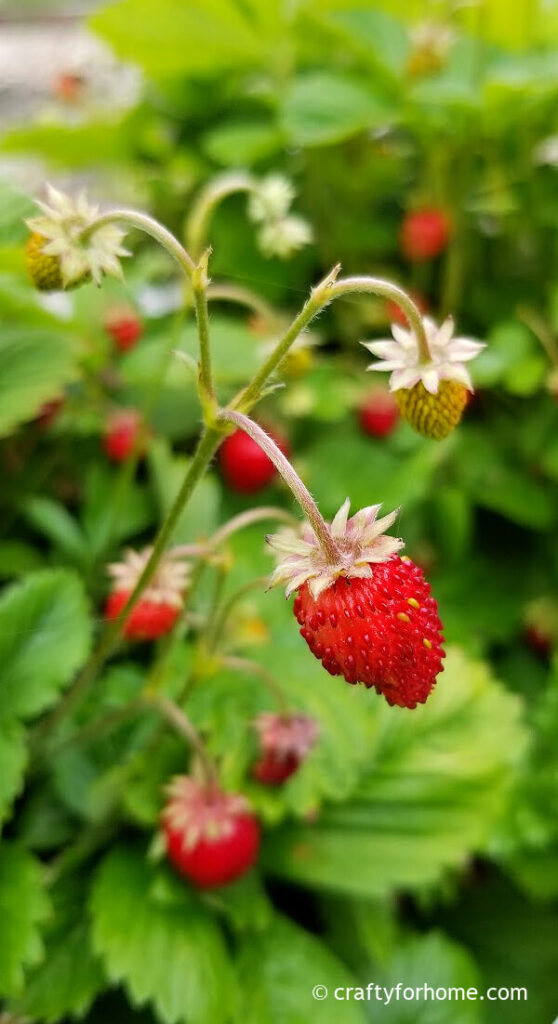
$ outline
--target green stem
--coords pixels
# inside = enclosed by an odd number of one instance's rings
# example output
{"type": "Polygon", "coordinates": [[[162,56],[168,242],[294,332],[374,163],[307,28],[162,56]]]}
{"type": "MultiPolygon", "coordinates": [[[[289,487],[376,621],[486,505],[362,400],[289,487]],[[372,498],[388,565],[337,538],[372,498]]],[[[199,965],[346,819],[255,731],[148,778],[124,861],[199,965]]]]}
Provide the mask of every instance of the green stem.
{"type": "Polygon", "coordinates": [[[267,585],[268,577],[259,577],[249,581],[232,593],[222,606],[220,611],[216,612],[207,639],[207,646],[210,651],[215,650],[223,635],[230,615],[237,603],[249,592],[254,589],[261,589],[267,585]]]}
{"type": "Polygon", "coordinates": [[[250,289],[224,282],[215,282],[208,285],[207,296],[209,301],[223,301],[245,306],[266,321],[270,326],[275,324],[279,319],[278,315],[273,308],[250,289]]]}
{"type": "Polygon", "coordinates": [[[81,239],[85,241],[100,228],[117,222],[121,222],[138,229],[149,235],[161,244],[185,272],[187,276],[191,280],[195,270],[195,264],[187,251],[170,232],[157,221],[148,215],[132,209],[115,209],[102,214],[82,232],[81,239]]]}
{"type": "Polygon", "coordinates": [[[417,339],[421,361],[430,362],[430,353],[422,316],[416,305],[403,289],[384,280],[366,276],[358,276],[337,280],[339,269],[337,265],[312,291],[302,310],[291,324],[273,351],[257,372],[248,386],[236,396],[232,403],[232,409],[248,412],[259,398],[266,383],[279,366],[294,342],[316,316],[333,300],[351,293],[368,292],[384,297],[397,303],[404,313],[417,339]]]}
{"type": "Polygon", "coordinates": [[[151,555],[136,585],[120,615],[109,624],[105,629],[98,646],[71,688],[62,699],[55,710],[37,729],[37,738],[42,741],[89,688],[92,684],[108,658],[117,646],[126,619],[136,604],[141,594],[150,581],[165,550],[184,507],[215,453],[222,439],[222,434],[215,430],[207,430],[201,436],[198,447],[181,487],[167,516],[156,538],[151,555]]]}
{"type": "Polygon", "coordinates": [[[200,380],[202,404],[208,400],[213,402],[215,397],[212,373],[207,296],[206,290],[207,284],[205,269],[200,275],[197,270],[193,280],[194,288],[194,296],[199,338],[200,366],[200,380]]]}
{"type": "Polygon", "coordinates": [[[182,710],[174,703],[165,697],[157,697],[146,699],[146,703],[150,704],[171,724],[175,731],[185,738],[188,744],[193,748],[199,759],[207,785],[214,785],[217,780],[217,772],[216,767],[208,752],[206,747],[198,732],[182,710]]]}
{"type": "Polygon", "coordinates": [[[262,449],[268,456],[284,479],[311,525],[329,563],[334,565],[340,561],[340,553],[338,547],[333,538],[329,527],[324,520],[315,501],[289,461],[275,442],[259,425],[243,414],[230,409],[224,409],[218,415],[218,421],[231,422],[248,434],[262,449]]]}
{"type": "Polygon", "coordinates": [[[253,188],[254,180],[250,175],[239,172],[234,172],[221,175],[210,182],[199,194],[193,205],[185,226],[185,234],[187,247],[197,259],[206,245],[210,223],[216,208],[227,197],[235,193],[249,191],[253,188]]]}

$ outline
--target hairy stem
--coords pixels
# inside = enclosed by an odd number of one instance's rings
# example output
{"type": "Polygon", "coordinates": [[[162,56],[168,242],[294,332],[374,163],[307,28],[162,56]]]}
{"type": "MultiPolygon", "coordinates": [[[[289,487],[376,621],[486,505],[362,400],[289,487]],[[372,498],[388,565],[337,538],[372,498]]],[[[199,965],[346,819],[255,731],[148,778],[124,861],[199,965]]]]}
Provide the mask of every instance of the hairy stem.
{"type": "Polygon", "coordinates": [[[266,361],[262,365],[248,386],[236,396],[232,404],[232,408],[248,412],[259,398],[266,383],[279,366],[292,345],[311,322],[332,300],[352,293],[367,292],[381,296],[397,303],[403,311],[416,338],[422,363],[430,361],[430,353],[422,317],[418,308],[403,289],[384,280],[366,276],[356,276],[338,280],[339,264],[312,290],[310,297],[266,361]]]}
{"type": "Polygon", "coordinates": [[[210,223],[216,208],[227,197],[233,193],[251,191],[254,181],[250,175],[240,172],[234,172],[221,175],[211,181],[199,194],[193,205],[187,220],[185,228],[186,244],[195,257],[199,256],[206,245],[210,223]]]}
{"type": "Polygon", "coordinates": [[[144,232],[160,243],[175,260],[191,281],[195,268],[195,264],[188,252],[172,234],[157,221],[148,215],[132,209],[115,209],[102,214],[91,224],[85,229],[81,235],[82,240],[86,240],[99,229],[110,224],[121,222],[144,232]]]}
{"type": "Polygon", "coordinates": [[[207,785],[214,785],[217,780],[217,774],[216,767],[208,752],[206,747],[198,732],[181,708],[167,698],[158,696],[153,697],[147,696],[146,701],[154,707],[172,726],[175,730],[186,739],[189,745],[193,748],[199,759],[207,785]]]}
{"type": "Polygon", "coordinates": [[[230,409],[224,409],[218,415],[218,420],[232,423],[244,431],[258,444],[271,460],[287,484],[312,527],[328,561],[333,564],[339,561],[339,551],[328,526],[322,516],[315,501],[289,461],[272,438],[256,423],[244,414],[230,409]]]}

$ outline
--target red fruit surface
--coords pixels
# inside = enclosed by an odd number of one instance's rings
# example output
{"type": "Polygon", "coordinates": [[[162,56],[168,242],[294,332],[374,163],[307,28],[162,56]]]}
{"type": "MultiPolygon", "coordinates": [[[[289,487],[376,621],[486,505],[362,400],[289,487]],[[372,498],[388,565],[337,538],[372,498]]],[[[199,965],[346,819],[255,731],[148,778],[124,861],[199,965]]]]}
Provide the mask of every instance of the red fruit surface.
{"type": "Polygon", "coordinates": [[[370,393],[358,411],[358,419],[363,432],[370,436],[381,438],[390,435],[396,427],[399,416],[399,412],[396,400],[389,391],[376,390],[370,393]]]}
{"type": "Polygon", "coordinates": [[[116,312],[108,314],[104,322],[105,329],[119,350],[124,352],[134,347],[143,334],[143,323],[139,316],[133,311],[120,313],[116,312]]]}
{"type": "Polygon", "coordinates": [[[406,214],[401,228],[400,239],[401,250],[404,256],[411,261],[416,262],[426,261],[435,258],[447,247],[450,231],[449,220],[444,212],[435,208],[425,208],[420,210],[412,211],[406,214]]]}
{"type": "Polygon", "coordinates": [[[426,701],[442,668],[443,656],[441,626],[436,603],[421,570],[408,559],[395,556],[387,561],[371,565],[373,576],[367,579],[340,577],[315,600],[305,583],[299,590],[292,609],[301,627],[300,631],[311,650],[331,675],[343,675],[348,683],[360,682],[384,695],[388,703],[410,708],[426,701]]]}
{"type": "Polygon", "coordinates": [[[297,771],[300,765],[300,758],[293,753],[282,756],[279,752],[273,751],[268,751],[263,753],[259,760],[252,766],[252,773],[253,777],[263,784],[272,786],[279,785],[285,781],[297,771]]]}
{"type": "MultiPolygon", "coordinates": [[[[170,631],[174,625],[180,612],[178,607],[160,602],[154,602],[141,597],[125,621],[124,634],[128,639],[137,640],[155,640],[170,631]]],[[[118,617],[129,597],[129,591],[115,591],[108,596],[105,607],[105,618],[112,619],[118,617]]]]}
{"type": "Polygon", "coordinates": [[[134,452],[141,428],[141,419],[138,413],[133,410],[123,410],[113,414],[108,420],[106,426],[106,431],[103,441],[103,446],[107,455],[112,461],[119,462],[126,461],[134,452]]]}
{"type": "Polygon", "coordinates": [[[211,888],[229,884],[252,867],[258,856],[260,845],[260,825],[241,795],[222,792],[215,784],[205,784],[187,776],[174,779],[169,789],[169,799],[162,815],[162,828],[166,844],[167,856],[177,871],[200,888],[211,888]]]}
{"type": "MultiPolygon", "coordinates": [[[[256,442],[243,431],[239,429],[226,438],[219,451],[219,459],[223,477],[232,490],[245,494],[251,494],[256,493],[266,487],[275,476],[277,471],[269,458],[256,442]]],[[[289,448],[285,438],[276,434],[269,432],[272,437],[284,454],[288,454],[289,448]]]]}

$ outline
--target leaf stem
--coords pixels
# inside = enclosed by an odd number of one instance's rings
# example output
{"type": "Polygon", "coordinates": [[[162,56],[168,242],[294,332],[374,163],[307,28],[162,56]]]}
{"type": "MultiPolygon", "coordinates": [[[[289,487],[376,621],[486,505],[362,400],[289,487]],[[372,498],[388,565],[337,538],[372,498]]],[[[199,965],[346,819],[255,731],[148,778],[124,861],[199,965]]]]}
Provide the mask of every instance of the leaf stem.
{"type": "Polygon", "coordinates": [[[238,672],[244,672],[258,678],[273,694],[283,716],[290,717],[291,713],[291,709],[287,698],[282,688],[273,675],[263,666],[259,663],[245,658],[233,656],[226,656],[222,662],[223,666],[230,668],[238,672]]]}

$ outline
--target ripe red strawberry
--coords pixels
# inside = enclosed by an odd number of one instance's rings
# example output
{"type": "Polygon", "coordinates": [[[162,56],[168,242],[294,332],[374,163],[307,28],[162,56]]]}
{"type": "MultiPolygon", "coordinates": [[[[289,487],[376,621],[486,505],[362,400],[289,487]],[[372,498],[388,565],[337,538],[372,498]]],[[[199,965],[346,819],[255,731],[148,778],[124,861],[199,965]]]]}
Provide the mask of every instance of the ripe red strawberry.
{"type": "Polygon", "coordinates": [[[124,352],[134,347],[143,334],[143,324],[141,318],[133,308],[122,308],[110,309],[104,320],[104,328],[120,351],[124,352]]]}
{"type": "Polygon", "coordinates": [[[348,683],[362,682],[386,697],[388,703],[410,708],[425,702],[442,667],[443,657],[441,627],[436,604],[420,569],[408,559],[393,555],[389,560],[371,565],[372,575],[368,578],[339,578],[314,600],[306,583],[298,591],[293,610],[301,628],[301,633],[313,653],[332,675],[343,675],[348,683]]]}
{"type": "Polygon", "coordinates": [[[168,788],[168,801],[162,814],[162,827],[166,843],[167,856],[177,870],[199,888],[212,888],[229,884],[252,867],[258,856],[260,844],[260,829],[257,819],[250,811],[244,797],[238,794],[225,793],[214,784],[203,783],[185,775],[174,778],[168,788]]]}
{"type": "MultiPolygon", "coordinates": [[[[159,601],[154,601],[141,597],[127,618],[124,627],[124,635],[130,640],[155,640],[167,633],[172,629],[181,611],[181,607],[159,601]]],[[[109,619],[117,618],[124,607],[132,591],[115,591],[108,596],[105,607],[105,617],[109,619]]]]}
{"type": "Polygon", "coordinates": [[[400,244],[403,255],[412,262],[420,262],[432,259],[439,255],[447,246],[450,234],[450,224],[447,216],[442,210],[435,208],[425,208],[409,212],[405,215],[402,225],[400,235],[400,244]]]}
{"type": "Polygon", "coordinates": [[[363,432],[373,437],[380,438],[387,436],[392,433],[396,426],[399,416],[399,412],[396,400],[391,392],[381,389],[374,389],[367,397],[358,411],[358,419],[363,432]]]}
{"type": "Polygon", "coordinates": [[[108,419],[106,425],[106,430],[103,441],[103,447],[108,457],[114,462],[122,462],[130,458],[136,449],[140,436],[142,425],[141,418],[138,412],[131,409],[127,410],[123,409],[112,414],[108,419]]]}
{"type": "MultiPolygon", "coordinates": [[[[269,458],[256,442],[243,431],[239,429],[227,437],[220,448],[219,459],[223,476],[225,480],[232,489],[242,494],[253,494],[263,489],[272,481],[277,471],[269,458]]],[[[289,447],[285,438],[270,431],[270,435],[284,453],[288,455],[289,447]]]]}
{"type": "MultiPolygon", "coordinates": [[[[163,554],[153,576],[132,610],[125,619],[124,635],[132,640],[155,640],[172,629],[183,607],[183,595],[188,586],[190,565],[171,549],[163,554]]],[[[109,564],[107,571],[113,582],[113,589],[107,599],[105,607],[105,616],[109,619],[117,618],[125,606],[130,595],[134,591],[152,553],[152,548],[148,547],[139,552],[129,548],[122,561],[109,564]]]]}
{"type": "Polygon", "coordinates": [[[281,784],[296,772],[318,738],[318,728],[313,719],[303,715],[266,713],[259,715],[254,724],[259,736],[261,750],[259,760],[252,766],[252,776],[263,784],[272,786],[281,784]]]}

